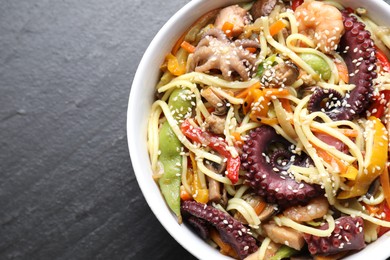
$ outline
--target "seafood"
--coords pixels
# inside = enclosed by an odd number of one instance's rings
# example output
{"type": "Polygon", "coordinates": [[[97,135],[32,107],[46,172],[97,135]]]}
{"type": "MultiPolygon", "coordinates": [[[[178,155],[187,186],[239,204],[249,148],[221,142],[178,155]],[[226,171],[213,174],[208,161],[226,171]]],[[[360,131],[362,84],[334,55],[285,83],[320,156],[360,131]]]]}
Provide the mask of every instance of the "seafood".
{"type": "Polygon", "coordinates": [[[248,80],[253,72],[256,56],[244,48],[250,47],[258,49],[259,45],[256,41],[250,40],[235,40],[234,42],[230,41],[222,30],[215,28],[207,31],[203,38],[199,43],[193,55],[190,65],[190,71],[203,72],[208,72],[212,70],[220,70],[224,78],[230,80],[235,76],[235,73],[244,80],[248,80]]]}
{"type": "Polygon", "coordinates": [[[344,27],[341,12],[336,7],[317,1],[306,1],[298,7],[294,13],[299,24],[298,29],[299,32],[307,36],[313,40],[318,48],[323,52],[328,53],[337,49],[340,39],[344,32],[344,27]]]}

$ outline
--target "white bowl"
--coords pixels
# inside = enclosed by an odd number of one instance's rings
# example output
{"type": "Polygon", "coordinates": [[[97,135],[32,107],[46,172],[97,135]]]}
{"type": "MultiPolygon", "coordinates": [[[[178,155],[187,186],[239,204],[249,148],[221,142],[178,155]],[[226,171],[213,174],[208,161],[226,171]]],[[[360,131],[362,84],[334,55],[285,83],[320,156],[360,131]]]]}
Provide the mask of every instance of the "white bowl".
{"type": "MultiPolygon", "coordinates": [[[[131,89],[128,107],[127,122],[127,130],[128,144],[133,167],[139,185],[148,204],[160,222],[173,238],[198,259],[210,259],[219,260],[232,258],[224,256],[210,246],[184,225],[179,225],[175,217],[170,211],[165,202],[158,187],[152,178],[152,172],[146,144],[147,123],[151,106],[154,100],[155,88],[159,75],[159,68],[165,57],[170,51],[173,45],[183,32],[203,14],[216,8],[244,1],[236,0],[192,0],[174,15],[159,31],[147,49],[138,67],[131,89]]],[[[345,5],[353,8],[364,7],[374,16],[370,17],[378,24],[390,26],[390,6],[381,0],[346,0],[341,2],[345,5]]],[[[368,259],[373,256],[377,259],[386,259],[390,254],[390,232],[360,252],[347,259],[368,259]]]]}

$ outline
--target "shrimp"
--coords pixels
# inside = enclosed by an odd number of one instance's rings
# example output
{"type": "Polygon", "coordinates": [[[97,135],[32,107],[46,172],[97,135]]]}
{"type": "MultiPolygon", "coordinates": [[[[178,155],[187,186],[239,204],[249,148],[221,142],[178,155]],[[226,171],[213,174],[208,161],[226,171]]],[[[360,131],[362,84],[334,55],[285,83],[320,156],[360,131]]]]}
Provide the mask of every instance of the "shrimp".
{"type": "Polygon", "coordinates": [[[312,39],[316,45],[318,49],[325,53],[329,53],[336,49],[344,32],[344,27],[341,12],[336,7],[317,1],[310,1],[305,1],[305,2],[296,9],[294,14],[298,23],[298,32],[312,39]]]}

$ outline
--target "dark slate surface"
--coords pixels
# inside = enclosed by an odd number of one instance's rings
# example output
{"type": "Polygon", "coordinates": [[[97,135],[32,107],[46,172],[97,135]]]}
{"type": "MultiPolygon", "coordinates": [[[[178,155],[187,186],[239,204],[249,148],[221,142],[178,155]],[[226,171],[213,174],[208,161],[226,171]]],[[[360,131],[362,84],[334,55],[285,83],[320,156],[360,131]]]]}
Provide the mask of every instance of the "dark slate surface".
{"type": "Polygon", "coordinates": [[[105,0],[2,0],[0,4],[0,208],[0,259],[194,259],[163,229],[146,204],[135,179],[128,153],[125,127],[128,94],[135,71],[143,53],[154,35],[167,19],[189,0],[156,1],[128,0],[109,1],[105,0]]]}
{"type": "Polygon", "coordinates": [[[0,259],[194,259],[163,228],[149,209],[136,182],[128,152],[126,134],[126,117],[128,97],[133,77],[143,53],[154,35],[168,18],[188,1],[184,0],[164,1],[118,0],[114,1],[100,0],[2,0],[0,4],[0,206],[0,259]]]}

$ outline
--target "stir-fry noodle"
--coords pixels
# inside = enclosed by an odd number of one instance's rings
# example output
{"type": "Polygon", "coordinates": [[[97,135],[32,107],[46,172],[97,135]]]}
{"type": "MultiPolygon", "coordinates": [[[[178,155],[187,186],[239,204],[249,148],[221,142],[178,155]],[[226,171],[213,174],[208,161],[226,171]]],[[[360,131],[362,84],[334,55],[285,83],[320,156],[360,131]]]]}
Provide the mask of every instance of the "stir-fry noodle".
{"type": "Polygon", "coordinates": [[[336,259],[362,249],[390,229],[390,188],[388,168],[390,76],[389,47],[390,29],[376,24],[369,18],[371,14],[362,8],[354,10],[331,1],[264,1],[260,0],[214,10],[200,18],[175,45],[161,66],[162,76],[156,88],[157,98],[152,107],[148,127],[148,146],[153,172],[167,204],[177,217],[179,223],[184,222],[223,254],[239,259],[280,259],[298,255],[305,256],[329,255],[336,259]]]}

